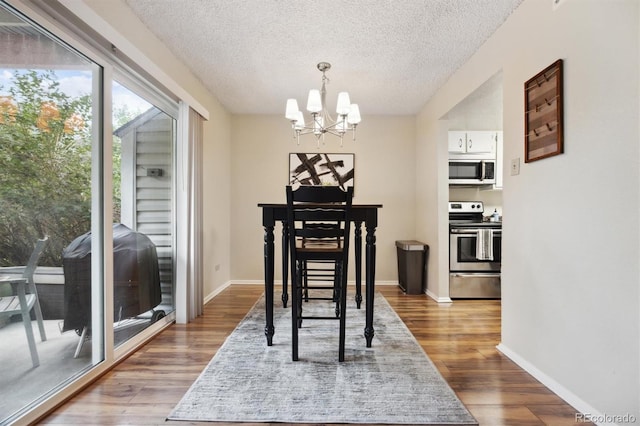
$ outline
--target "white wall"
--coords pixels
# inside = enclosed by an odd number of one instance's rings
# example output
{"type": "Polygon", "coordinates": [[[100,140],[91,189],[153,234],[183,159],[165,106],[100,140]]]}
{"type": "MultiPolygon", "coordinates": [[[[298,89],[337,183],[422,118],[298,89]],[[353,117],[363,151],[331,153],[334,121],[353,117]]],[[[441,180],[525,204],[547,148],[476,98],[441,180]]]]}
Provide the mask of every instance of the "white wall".
{"type": "MultiPolygon", "coordinates": [[[[480,84],[501,69],[503,73],[504,118],[503,122],[505,164],[512,158],[524,158],[523,83],[558,58],[564,59],[564,83],[565,154],[521,166],[520,176],[505,175],[504,192],[502,303],[503,324],[501,349],[582,412],[616,415],[632,414],[640,419],[640,358],[639,187],[639,17],[637,0],[565,0],[555,12],[550,1],[526,0],[493,36],[441,89],[419,114],[417,161],[422,161],[428,153],[440,153],[445,140],[436,139],[443,115],[480,84]]],[[[424,210],[431,204],[442,202],[441,189],[447,184],[441,180],[436,188],[418,172],[417,205],[424,210]]],[[[445,220],[429,220],[419,212],[418,230],[425,232],[437,222],[441,235],[445,220]]],[[[437,155],[439,170],[447,166],[441,155],[437,155]]],[[[438,206],[438,216],[443,216],[445,207],[438,206]]],[[[439,266],[447,264],[441,257],[439,266]]]]}
{"type": "MultiPolygon", "coordinates": [[[[395,240],[414,239],[415,213],[414,197],[415,187],[415,116],[382,117],[366,115],[363,111],[363,120],[357,131],[357,139],[354,143],[350,137],[345,137],[344,145],[341,149],[338,138],[327,136],[325,145],[318,151],[315,138],[311,135],[301,136],[299,147],[293,138],[290,125],[283,115],[235,115],[232,119],[232,171],[231,232],[233,236],[231,248],[232,276],[235,282],[264,282],[263,260],[263,239],[264,233],[258,203],[285,202],[285,187],[288,182],[289,153],[302,152],[355,153],[355,165],[354,203],[367,203],[384,204],[378,216],[376,282],[391,281],[397,283],[397,262],[395,240]]],[[[281,275],[281,225],[275,228],[275,267],[276,284],[281,275]]]]}
{"type": "Polygon", "coordinates": [[[416,234],[418,239],[426,242],[430,245],[427,293],[436,300],[444,302],[450,301],[448,288],[449,268],[448,261],[449,250],[448,209],[447,204],[449,200],[448,177],[448,147],[446,143],[448,127],[441,120],[433,119],[427,114],[420,114],[417,118],[416,133],[416,152],[414,160],[417,164],[416,171],[416,234]]]}

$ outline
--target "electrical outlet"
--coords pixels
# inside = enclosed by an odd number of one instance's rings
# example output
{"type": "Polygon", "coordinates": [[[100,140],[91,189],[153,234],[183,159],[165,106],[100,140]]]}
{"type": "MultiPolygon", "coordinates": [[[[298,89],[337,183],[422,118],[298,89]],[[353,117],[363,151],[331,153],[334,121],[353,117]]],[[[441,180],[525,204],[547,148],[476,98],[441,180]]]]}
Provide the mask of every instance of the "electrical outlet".
{"type": "Polygon", "coordinates": [[[510,175],[514,176],[519,174],[520,172],[520,158],[518,157],[519,158],[512,159],[510,165],[510,175]]]}

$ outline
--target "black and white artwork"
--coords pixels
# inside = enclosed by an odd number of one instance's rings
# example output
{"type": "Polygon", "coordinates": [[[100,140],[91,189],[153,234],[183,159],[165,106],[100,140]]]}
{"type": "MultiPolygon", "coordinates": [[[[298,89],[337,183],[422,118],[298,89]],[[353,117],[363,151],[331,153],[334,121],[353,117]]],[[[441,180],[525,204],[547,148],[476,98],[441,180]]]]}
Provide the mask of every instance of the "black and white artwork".
{"type": "Polygon", "coordinates": [[[320,185],[339,186],[344,189],[349,186],[354,186],[354,154],[318,153],[290,153],[289,166],[289,184],[294,186],[301,185],[320,185]]]}

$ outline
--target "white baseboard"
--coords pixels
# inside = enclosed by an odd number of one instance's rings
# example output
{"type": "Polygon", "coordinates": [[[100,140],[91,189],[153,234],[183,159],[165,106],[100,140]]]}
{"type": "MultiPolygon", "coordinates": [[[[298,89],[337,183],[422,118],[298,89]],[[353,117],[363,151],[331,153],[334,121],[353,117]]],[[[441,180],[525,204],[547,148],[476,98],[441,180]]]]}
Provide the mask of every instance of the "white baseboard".
{"type": "Polygon", "coordinates": [[[212,300],[213,298],[221,292],[232,284],[232,282],[231,281],[227,281],[221,286],[217,288],[212,292],[204,297],[204,299],[203,303],[205,304],[212,300]]]}
{"type": "MultiPolygon", "coordinates": [[[[228,283],[235,285],[237,284],[242,285],[255,285],[259,284],[260,285],[264,285],[264,280],[232,280],[228,283]]],[[[282,284],[282,280],[275,280],[275,286],[281,285],[282,284]]]]}
{"type": "MultiPolygon", "coordinates": [[[[376,286],[395,286],[399,285],[397,281],[382,281],[376,280],[375,283],[376,286]]],[[[355,282],[349,282],[349,285],[355,285],[355,282]]]]}
{"type": "MultiPolygon", "coordinates": [[[[264,285],[264,280],[231,280],[226,283],[205,297],[204,302],[205,304],[212,299],[218,294],[230,285],[264,285]]],[[[452,300],[448,297],[437,297],[428,290],[426,294],[438,303],[452,303],[452,300]]],[[[375,286],[397,286],[399,285],[398,281],[387,280],[385,281],[376,281],[375,286]]],[[[281,280],[275,280],[275,289],[281,288],[282,284],[281,280]]],[[[349,281],[348,286],[355,286],[355,281],[349,281]]]]}
{"type": "MultiPolygon", "coordinates": [[[[230,285],[264,285],[264,280],[232,280],[227,282],[223,285],[215,290],[204,298],[204,303],[208,302],[212,299],[218,294],[225,289],[230,285]]],[[[398,281],[376,281],[375,284],[377,286],[385,286],[398,285],[398,281]]],[[[282,285],[282,280],[275,279],[274,288],[276,292],[281,291],[282,285]]],[[[349,281],[348,284],[350,286],[355,286],[355,281],[349,281]]]]}
{"type": "MultiPolygon", "coordinates": [[[[587,415],[592,419],[604,418],[605,416],[566,388],[555,380],[540,370],[532,364],[502,343],[500,343],[496,348],[528,373],[569,404],[576,409],[576,416],[583,415],[587,415]]],[[[610,426],[613,423],[605,423],[610,426]]],[[[598,424],[606,424],[604,423],[595,423],[598,424]]]]}
{"type": "Polygon", "coordinates": [[[438,303],[452,303],[452,299],[449,297],[441,297],[437,296],[433,293],[427,289],[426,293],[428,297],[432,298],[434,300],[438,303]]]}
{"type": "MultiPolygon", "coordinates": [[[[264,285],[264,280],[231,280],[228,284],[254,285],[258,284],[260,285],[264,285]]],[[[375,283],[376,286],[398,285],[398,281],[382,281],[376,280],[375,283]]],[[[275,279],[275,288],[282,287],[282,279],[275,279]]],[[[347,285],[355,286],[355,281],[349,281],[347,285]]],[[[362,284],[364,287],[364,282],[362,284]]],[[[225,287],[226,289],[226,284],[225,287]]]]}

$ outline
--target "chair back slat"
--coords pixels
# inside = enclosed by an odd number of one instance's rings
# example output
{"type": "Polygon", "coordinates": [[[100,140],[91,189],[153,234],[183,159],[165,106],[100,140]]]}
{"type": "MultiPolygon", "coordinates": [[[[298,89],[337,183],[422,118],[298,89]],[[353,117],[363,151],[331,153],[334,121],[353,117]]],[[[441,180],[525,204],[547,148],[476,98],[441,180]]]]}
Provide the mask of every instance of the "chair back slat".
{"type": "Polygon", "coordinates": [[[342,228],[321,229],[315,228],[303,228],[299,229],[295,228],[295,236],[306,238],[320,238],[324,239],[329,238],[336,238],[344,236],[344,229],[342,228]]]}

